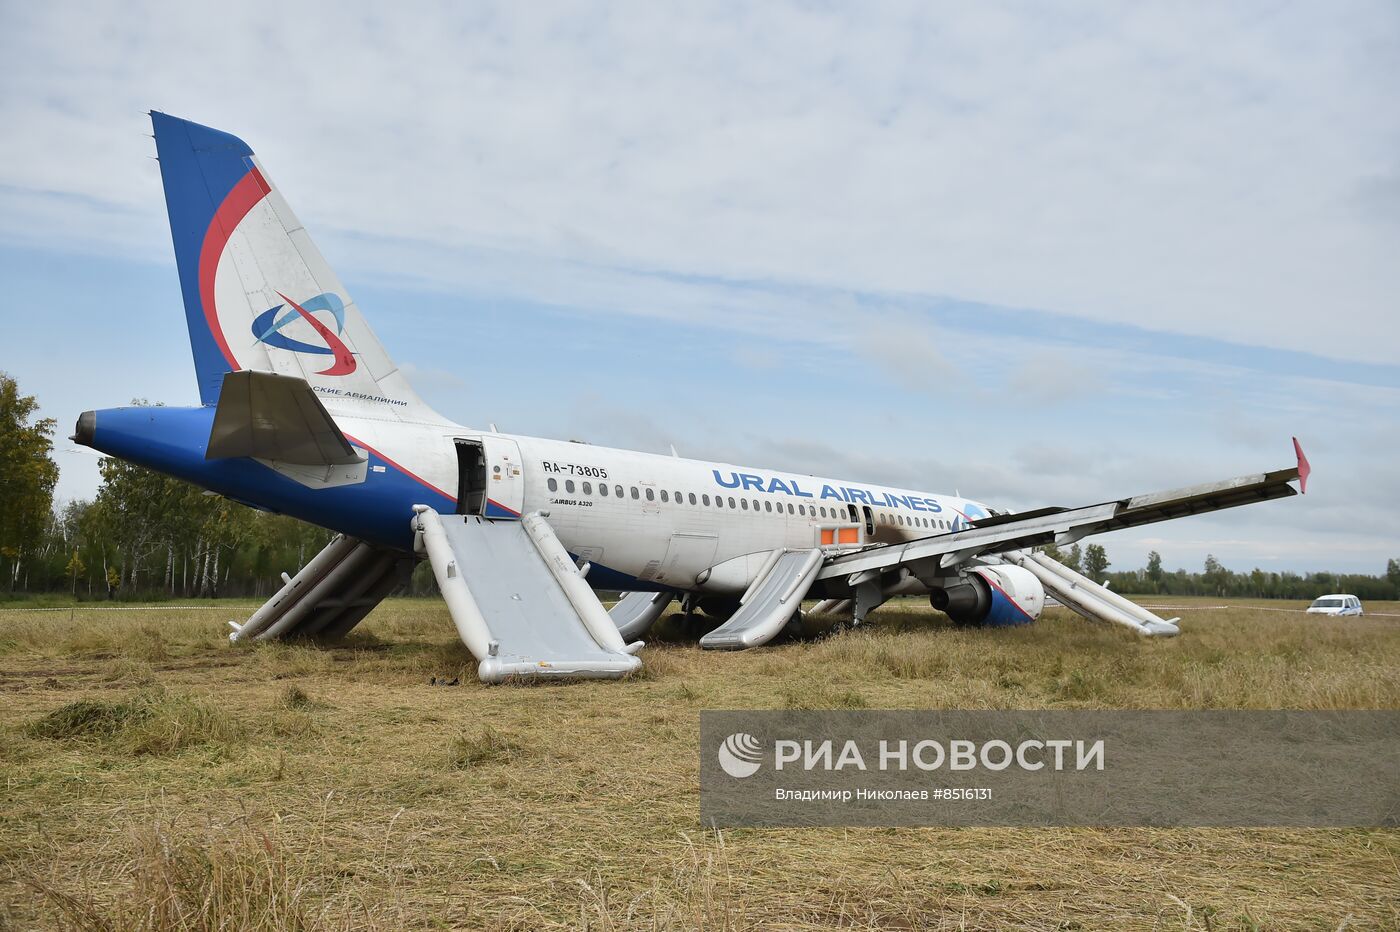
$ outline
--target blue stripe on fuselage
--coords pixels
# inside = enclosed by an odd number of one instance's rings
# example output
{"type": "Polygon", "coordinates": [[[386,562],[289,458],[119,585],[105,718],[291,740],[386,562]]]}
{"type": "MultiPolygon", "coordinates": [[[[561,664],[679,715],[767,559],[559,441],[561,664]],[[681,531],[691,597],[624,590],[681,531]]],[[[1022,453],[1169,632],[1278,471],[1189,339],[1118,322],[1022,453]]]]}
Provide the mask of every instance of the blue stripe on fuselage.
{"type": "Polygon", "coordinates": [[[413,504],[426,504],[448,515],[455,511],[456,500],[429,488],[383,458],[369,452],[369,469],[364,483],[323,489],[311,489],[250,458],[204,459],[215,408],[136,407],[96,411],[96,426],[92,445],[95,449],[185,480],[228,497],[282,513],[380,545],[407,550],[412,548],[413,537],[410,527],[413,504]]]}
{"type": "MultiPolygon", "coordinates": [[[[290,516],[384,546],[410,550],[414,539],[410,527],[413,504],[426,504],[447,515],[455,512],[456,500],[429,488],[398,466],[367,450],[369,468],[365,483],[326,489],[310,489],[250,458],[204,459],[215,408],[136,407],[98,410],[92,446],[102,452],[190,482],[236,500],[290,516]]],[[[595,589],[671,591],[672,587],[642,581],[627,573],[594,562],[586,581],[595,589]]],[[[487,517],[520,517],[516,513],[490,501],[487,517]]]]}

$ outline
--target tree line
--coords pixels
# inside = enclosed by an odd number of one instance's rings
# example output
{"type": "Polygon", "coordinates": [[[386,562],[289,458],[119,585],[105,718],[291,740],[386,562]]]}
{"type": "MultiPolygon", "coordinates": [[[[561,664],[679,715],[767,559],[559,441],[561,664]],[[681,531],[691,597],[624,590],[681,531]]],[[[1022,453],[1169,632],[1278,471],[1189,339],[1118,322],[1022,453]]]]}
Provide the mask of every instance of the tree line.
{"type": "MultiPolygon", "coordinates": [[[[283,516],[264,513],[139,466],[104,457],[100,465],[101,482],[94,499],[54,503],[53,494],[59,471],[52,458],[53,419],[35,419],[37,401],[21,393],[13,377],[0,372],[0,582],[7,594],[64,593],[79,600],[271,596],[282,584],[281,573],[294,573],[331,540],[330,531],[283,516]]],[[[1383,576],[1307,573],[1232,572],[1209,555],[1201,572],[1165,571],[1159,554],[1151,552],[1144,569],[1112,572],[1102,545],[1074,546],[1066,552],[1050,546],[1046,551],[1065,564],[1123,593],[1309,599],[1326,592],[1349,592],[1365,599],[1400,599],[1400,561],[1391,559],[1383,576]]],[[[414,577],[414,593],[433,592],[431,573],[422,565],[414,577]]]]}
{"type": "Polygon", "coordinates": [[[1328,572],[1297,573],[1265,571],[1257,567],[1246,573],[1233,571],[1223,566],[1214,555],[1207,555],[1201,572],[1190,572],[1182,567],[1170,572],[1163,567],[1161,554],[1150,550],[1145,568],[1110,572],[1106,551],[1101,545],[1091,544],[1082,550],[1077,543],[1066,552],[1051,545],[1044,550],[1066,565],[1100,583],[1107,581],[1111,589],[1126,594],[1228,597],[1309,600],[1326,593],[1344,593],[1356,595],[1363,600],[1400,600],[1400,559],[1388,560],[1385,575],[1343,574],[1328,572]]]}

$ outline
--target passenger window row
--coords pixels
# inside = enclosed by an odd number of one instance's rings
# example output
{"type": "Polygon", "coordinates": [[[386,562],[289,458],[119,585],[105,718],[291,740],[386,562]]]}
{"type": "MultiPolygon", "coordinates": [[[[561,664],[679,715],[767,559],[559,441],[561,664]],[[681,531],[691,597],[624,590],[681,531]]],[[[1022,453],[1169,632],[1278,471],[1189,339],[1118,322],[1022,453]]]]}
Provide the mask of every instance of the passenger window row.
{"type": "MultiPolygon", "coordinates": [[[[659,502],[736,510],[849,520],[850,515],[841,509],[819,505],[797,504],[730,496],[688,493],[659,490],[659,502]]],[[[640,489],[636,486],[609,485],[599,482],[596,486],[596,495],[605,498],[612,497],[653,502],[658,500],[657,490],[647,487],[640,489]]],[[[950,525],[946,520],[917,516],[909,516],[880,512],[878,520],[882,524],[898,525],[947,530],[950,525]]],[[[566,494],[595,495],[595,485],[589,481],[576,482],[570,478],[563,481],[563,488],[566,494]]],[[[559,492],[560,482],[551,476],[546,482],[549,492],[559,492]]]]}
{"type": "Polygon", "coordinates": [[[907,516],[900,514],[894,514],[882,512],[878,519],[881,524],[886,524],[946,530],[951,529],[951,523],[945,519],[920,516],[907,516]]]}

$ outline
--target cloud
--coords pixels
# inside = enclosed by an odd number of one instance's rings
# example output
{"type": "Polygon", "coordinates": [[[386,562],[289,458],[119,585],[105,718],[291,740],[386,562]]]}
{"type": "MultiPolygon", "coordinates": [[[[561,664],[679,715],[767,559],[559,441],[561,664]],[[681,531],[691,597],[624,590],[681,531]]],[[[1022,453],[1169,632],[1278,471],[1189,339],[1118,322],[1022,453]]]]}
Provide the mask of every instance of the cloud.
{"type": "MultiPolygon", "coordinates": [[[[1083,503],[1288,463],[1287,436],[1300,433],[1314,458],[1316,495],[1163,528],[1182,549],[1249,540],[1256,553],[1293,553],[1306,540],[1316,563],[1367,540],[1368,560],[1399,547],[1400,491],[1384,473],[1400,456],[1397,163],[1400,14],[1392,4],[1360,2],[1346,11],[1274,4],[1081,6],[1075,12],[960,4],[662,6],[638,3],[559,5],[155,3],[116,8],[10,3],[0,15],[0,261],[15,307],[36,306],[89,334],[63,351],[73,371],[114,372],[101,348],[122,344],[123,391],[178,402],[190,394],[159,175],[143,111],[155,107],[230,130],[249,140],[402,363],[443,413],[517,429],[662,450],[674,438],[684,454],[962,492],[1014,508],[1083,503]],[[119,282],[112,273],[122,263],[151,273],[119,282]]],[[[104,398],[44,364],[57,338],[26,314],[6,332],[26,381],[65,419],[104,398]]]]}
{"type": "MultiPolygon", "coordinates": [[[[1392,307],[1400,282],[1400,228],[1371,221],[1354,209],[1358,191],[1388,190],[1399,118],[1390,102],[1400,63],[1400,13],[1389,3],[1357,4],[1344,17],[1314,6],[1088,6],[1077,15],[959,5],[894,4],[877,10],[791,4],[673,9],[647,4],[571,5],[544,11],[499,5],[408,4],[404,9],[256,2],[233,8],[200,3],[73,11],[58,4],[8,8],[0,50],[7,90],[0,111],[11,130],[0,142],[0,181],[17,190],[84,197],[101,211],[159,210],[154,169],[138,112],[152,105],[231,129],[251,140],[312,226],[456,249],[490,249],[520,260],[549,255],[587,266],[892,294],[940,295],[1357,359],[1387,360],[1400,335],[1392,307]]],[[[408,276],[433,273],[399,257],[381,269],[408,276]]],[[[27,236],[43,235],[42,222],[26,216],[27,236]]]]}

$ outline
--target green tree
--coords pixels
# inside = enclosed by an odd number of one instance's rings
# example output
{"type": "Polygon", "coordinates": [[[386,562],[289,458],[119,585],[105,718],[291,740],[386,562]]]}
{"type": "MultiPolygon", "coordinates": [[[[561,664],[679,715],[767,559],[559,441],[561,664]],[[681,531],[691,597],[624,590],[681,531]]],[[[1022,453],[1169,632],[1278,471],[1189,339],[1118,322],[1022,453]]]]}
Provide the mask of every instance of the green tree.
{"type": "Polygon", "coordinates": [[[1267,576],[1262,569],[1256,567],[1250,574],[1251,595],[1258,597],[1265,597],[1267,586],[1267,576]]]}
{"type": "Polygon", "coordinates": [[[1151,584],[1153,593],[1160,592],[1164,575],[1161,554],[1155,551],[1149,552],[1146,570],[1146,576],[1151,584]]]}
{"type": "Polygon", "coordinates": [[[51,457],[54,422],[51,418],[32,420],[38,406],[34,397],[20,394],[17,381],[0,371],[0,554],[10,561],[9,588],[14,588],[24,561],[39,544],[51,522],[53,492],[58,476],[58,469],[51,457]]]}
{"type": "Polygon", "coordinates": [[[143,467],[114,458],[106,458],[98,465],[102,480],[94,504],[102,534],[114,546],[119,578],[133,595],[137,589],[142,567],[164,540],[179,512],[179,504],[184,498],[184,484],[143,467]]]}
{"type": "Polygon", "coordinates": [[[1208,589],[1208,594],[1215,595],[1224,595],[1231,575],[1213,555],[1208,554],[1205,560],[1203,577],[1203,581],[1208,589]]]}
{"type": "Polygon", "coordinates": [[[1078,543],[1074,544],[1066,558],[1062,560],[1064,565],[1077,572],[1082,572],[1082,551],[1078,543]]]}
{"type": "Polygon", "coordinates": [[[1105,548],[1097,544],[1089,544],[1084,555],[1084,574],[1096,582],[1102,582],[1105,573],[1110,564],[1106,554],[1105,548]]]}
{"type": "Polygon", "coordinates": [[[1392,558],[1387,562],[1386,575],[1387,579],[1398,589],[1400,589],[1400,560],[1392,558]]]}
{"type": "Polygon", "coordinates": [[[65,567],[66,573],[71,579],[72,594],[76,599],[77,589],[77,581],[78,577],[86,573],[86,567],[80,557],[77,549],[74,549],[70,558],[65,567]]]}

